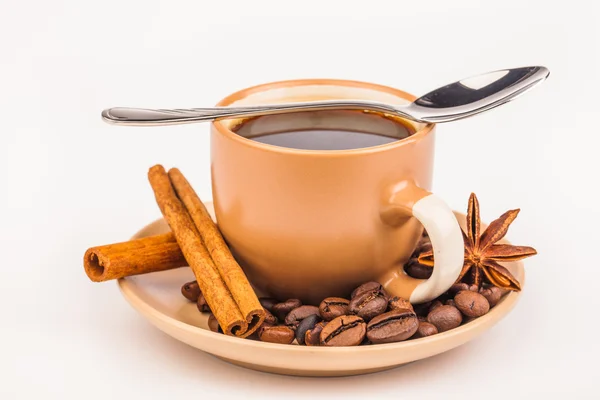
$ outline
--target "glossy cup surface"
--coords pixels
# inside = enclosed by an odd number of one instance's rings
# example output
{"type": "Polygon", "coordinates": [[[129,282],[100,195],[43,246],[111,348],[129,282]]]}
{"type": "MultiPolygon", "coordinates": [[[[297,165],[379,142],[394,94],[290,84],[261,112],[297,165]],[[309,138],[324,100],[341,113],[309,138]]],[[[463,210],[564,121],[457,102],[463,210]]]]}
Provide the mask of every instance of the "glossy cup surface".
{"type": "MultiPolygon", "coordinates": [[[[360,283],[380,277],[392,269],[399,269],[408,260],[422,232],[422,225],[410,215],[393,226],[387,225],[381,219],[380,213],[387,200],[386,188],[398,183],[410,181],[426,191],[431,188],[434,148],[434,125],[416,125],[417,132],[408,138],[388,144],[360,149],[333,151],[298,150],[267,145],[243,138],[230,130],[240,121],[224,120],[212,123],[211,134],[212,178],[216,218],[223,234],[252,282],[261,290],[281,299],[299,298],[306,302],[317,303],[327,296],[346,296],[360,283]]],[[[342,98],[357,98],[400,104],[411,102],[414,97],[399,90],[367,83],[332,80],[300,80],[263,85],[240,91],[221,101],[218,105],[244,105],[342,98]]]]}

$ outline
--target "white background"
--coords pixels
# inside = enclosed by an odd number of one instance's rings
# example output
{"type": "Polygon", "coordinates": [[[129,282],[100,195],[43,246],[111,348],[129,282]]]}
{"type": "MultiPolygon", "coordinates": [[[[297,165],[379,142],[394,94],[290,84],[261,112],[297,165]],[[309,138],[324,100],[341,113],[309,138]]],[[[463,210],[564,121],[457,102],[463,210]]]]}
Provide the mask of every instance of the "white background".
{"type": "Polygon", "coordinates": [[[600,218],[598,192],[600,133],[598,129],[599,11],[595,1],[374,1],[211,1],[1,1],[0,6],[0,255],[0,399],[76,397],[90,399],[126,398],[167,399],[234,397],[289,398],[372,398],[476,398],[499,399],[554,394],[580,398],[597,398],[598,319],[600,267],[597,254],[600,218]],[[151,165],[179,166],[189,177],[202,198],[210,198],[208,124],[148,129],[112,127],[100,122],[100,110],[112,106],[169,107],[209,106],[231,92],[251,85],[283,79],[325,77],[362,80],[399,87],[417,95],[454,80],[484,71],[531,64],[546,65],[552,73],[548,81],[517,101],[484,115],[439,127],[434,190],[454,208],[464,211],[470,191],[478,193],[485,222],[514,207],[523,209],[507,235],[514,243],[535,246],[540,254],[526,261],[527,282],[520,303],[506,319],[476,340],[454,351],[391,371],[367,376],[335,379],[303,379],[265,374],[234,367],[174,340],[147,324],[121,297],[114,282],[92,285],[83,273],[82,256],[87,247],[126,239],[159,214],[145,175],[151,165]]]}

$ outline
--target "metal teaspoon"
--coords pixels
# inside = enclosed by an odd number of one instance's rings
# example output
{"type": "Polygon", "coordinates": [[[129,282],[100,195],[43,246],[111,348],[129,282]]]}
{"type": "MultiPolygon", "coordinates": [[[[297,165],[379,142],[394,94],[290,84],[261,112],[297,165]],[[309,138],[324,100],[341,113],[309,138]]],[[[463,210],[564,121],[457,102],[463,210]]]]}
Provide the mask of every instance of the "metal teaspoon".
{"type": "Polygon", "coordinates": [[[463,119],[491,109],[513,100],[545,80],[549,75],[549,70],[542,66],[532,66],[494,71],[464,79],[439,88],[428,93],[407,105],[394,105],[364,100],[338,100],[288,103],[240,107],[220,107],[181,109],[110,108],[102,111],[102,117],[106,122],[119,125],[144,126],[169,125],[208,121],[221,118],[265,115],[314,110],[337,109],[354,109],[378,111],[396,115],[419,122],[440,123],[463,119]]]}

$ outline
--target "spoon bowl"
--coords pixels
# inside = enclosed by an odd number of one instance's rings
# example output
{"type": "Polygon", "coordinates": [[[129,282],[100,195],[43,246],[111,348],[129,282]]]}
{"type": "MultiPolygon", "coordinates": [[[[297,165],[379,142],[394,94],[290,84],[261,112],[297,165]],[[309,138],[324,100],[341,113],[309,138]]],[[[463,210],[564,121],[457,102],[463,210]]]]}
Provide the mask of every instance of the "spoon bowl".
{"type": "Polygon", "coordinates": [[[549,75],[549,70],[541,65],[494,71],[463,79],[436,89],[420,97],[409,105],[401,106],[362,100],[338,100],[303,102],[242,107],[221,107],[178,109],[150,109],[118,107],[104,110],[101,117],[108,123],[120,125],[144,126],[169,125],[200,122],[232,117],[255,116],[330,109],[354,109],[376,111],[397,115],[407,119],[419,122],[436,123],[448,122],[466,118],[494,108],[511,101],[544,81],[549,75]]]}
{"type": "Polygon", "coordinates": [[[435,123],[448,122],[469,117],[496,107],[511,101],[541,83],[548,77],[550,72],[547,68],[539,66],[500,70],[467,78],[439,88],[422,96],[406,107],[411,115],[415,116],[417,121],[435,123]]]}

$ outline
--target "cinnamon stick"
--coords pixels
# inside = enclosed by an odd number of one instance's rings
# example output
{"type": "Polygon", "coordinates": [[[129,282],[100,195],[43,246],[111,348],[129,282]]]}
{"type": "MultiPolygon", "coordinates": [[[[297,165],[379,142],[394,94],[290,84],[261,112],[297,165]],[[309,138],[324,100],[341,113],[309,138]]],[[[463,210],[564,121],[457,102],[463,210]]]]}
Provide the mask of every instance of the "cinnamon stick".
{"type": "Polygon", "coordinates": [[[84,254],[84,268],[87,275],[93,282],[100,282],[135,275],[172,269],[185,266],[187,263],[172,233],[168,233],[130,241],[89,248],[84,254]]]}
{"type": "Polygon", "coordinates": [[[220,274],[231,293],[242,314],[246,318],[249,333],[255,331],[265,319],[265,312],[244,272],[231,253],[220,231],[197,194],[182,173],[177,168],[173,168],[167,173],[179,198],[184,204],[194,223],[220,274]]]}
{"type": "Polygon", "coordinates": [[[234,335],[244,337],[248,326],[231,294],[217,270],[188,212],[177,197],[166,172],[160,164],[149,169],[148,177],[160,209],[175,236],[180,248],[193,272],[204,295],[208,304],[224,332],[229,335],[234,335]]]}

